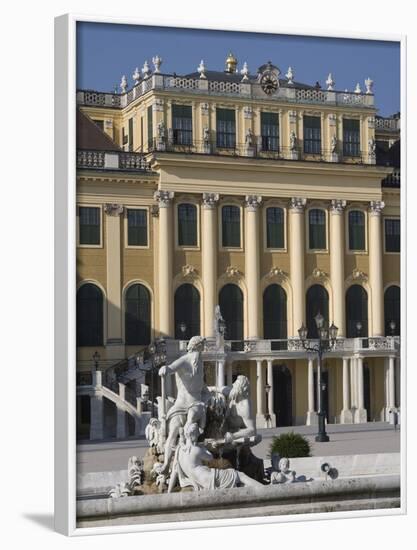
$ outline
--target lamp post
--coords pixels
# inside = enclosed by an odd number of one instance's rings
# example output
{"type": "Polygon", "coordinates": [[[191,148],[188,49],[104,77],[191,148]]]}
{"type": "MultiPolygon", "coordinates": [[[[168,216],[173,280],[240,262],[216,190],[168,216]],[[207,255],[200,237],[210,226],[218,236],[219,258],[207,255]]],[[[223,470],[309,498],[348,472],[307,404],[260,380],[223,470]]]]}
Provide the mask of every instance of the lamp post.
{"type": "Polygon", "coordinates": [[[307,343],[307,329],[303,324],[298,331],[303,347],[306,351],[315,352],[317,355],[318,397],[318,433],[315,439],[318,442],[329,442],[329,437],[326,432],[325,421],[325,412],[323,408],[323,394],[326,387],[321,378],[322,368],[322,362],[323,354],[333,349],[336,343],[338,328],[333,324],[327,329],[324,318],[319,312],[315,318],[319,338],[317,343],[307,343]]]}
{"type": "Polygon", "coordinates": [[[99,366],[100,355],[96,350],[92,357],[93,358],[95,370],[97,371],[99,366]]]}
{"type": "Polygon", "coordinates": [[[391,332],[391,336],[395,336],[395,334],[396,324],[394,320],[391,320],[389,324],[389,325],[391,332]]]}
{"type": "Polygon", "coordinates": [[[270,427],[269,424],[271,420],[271,412],[269,409],[269,394],[271,390],[271,385],[267,384],[265,384],[266,400],[266,404],[267,408],[265,416],[265,419],[266,427],[270,427]]]}
{"type": "Polygon", "coordinates": [[[187,331],[187,326],[185,322],[181,322],[179,326],[180,332],[181,330],[182,338],[183,339],[184,339],[186,331],[187,331]]]}
{"type": "Polygon", "coordinates": [[[355,327],[356,325],[357,337],[360,337],[361,335],[362,327],[362,323],[361,321],[357,321],[355,327]]]}

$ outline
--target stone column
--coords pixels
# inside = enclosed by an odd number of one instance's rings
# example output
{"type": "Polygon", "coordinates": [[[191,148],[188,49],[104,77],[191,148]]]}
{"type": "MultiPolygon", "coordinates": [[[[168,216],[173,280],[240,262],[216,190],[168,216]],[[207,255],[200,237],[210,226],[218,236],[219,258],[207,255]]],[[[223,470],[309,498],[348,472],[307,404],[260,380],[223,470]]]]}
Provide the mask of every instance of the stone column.
{"type": "Polygon", "coordinates": [[[293,326],[290,335],[298,337],[298,330],[304,322],[305,314],[305,273],[304,265],[305,247],[304,222],[304,210],[306,203],[306,199],[300,198],[292,198],[290,202],[290,216],[289,231],[290,253],[290,275],[293,291],[293,326]]]}
{"type": "Polygon", "coordinates": [[[219,194],[209,193],[203,193],[202,212],[202,280],[204,291],[203,295],[204,299],[204,312],[203,335],[206,337],[214,337],[214,308],[218,301],[217,296],[217,254],[218,250],[217,235],[217,205],[219,198],[219,194]]]}
{"type": "Polygon", "coordinates": [[[333,199],[331,203],[330,218],[330,275],[333,292],[333,320],[338,329],[338,336],[345,337],[345,303],[344,280],[344,217],[343,213],[346,205],[346,201],[337,199],[333,199]]]}
{"type": "Polygon", "coordinates": [[[122,308],[121,299],[122,295],[121,290],[121,215],[124,211],[124,206],[117,204],[108,204],[104,205],[106,232],[106,260],[107,282],[107,340],[106,345],[108,352],[108,358],[119,358],[123,356],[124,352],[122,348],[122,316],[121,312],[122,308]]]}
{"type": "Polygon", "coordinates": [[[395,357],[389,355],[388,362],[388,378],[389,382],[388,401],[388,408],[391,409],[395,408],[395,357]]]}
{"type": "Polygon", "coordinates": [[[264,427],[265,421],[263,409],[264,399],[264,381],[262,365],[262,360],[256,360],[257,374],[257,384],[256,391],[257,401],[256,408],[257,412],[256,417],[256,424],[258,428],[264,427]]]}
{"type": "Polygon", "coordinates": [[[343,383],[343,406],[340,417],[340,423],[345,424],[354,422],[353,421],[350,405],[350,392],[349,369],[349,358],[343,356],[343,367],[342,377],[343,383]]]}
{"type": "Polygon", "coordinates": [[[381,213],[385,205],[383,201],[371,201],[369,211],[369,282],[371,290],[371,297],[372,329],[371,336],[384,336],[384,306],[383,283],[383,265],[382,265],[383,251],[381,213]]]}
{"type": "Polygon", "coordinates": [[[396,392],[395,390],[396,398],[396,406],[399,407],[401,406],[401,379],[400,362],[400,358],[396,358],[395,363],[395,370],[396,374],[395,377],[396,379],[395,384],[396,392]]]}
{"type": "Polygon", "coordinates": [[[94,393],[90,399],[90,440],[102,440],[104,437],[104,420],[103,397],[101,392],[102,378],[102,372],[94,369],[92,372],[92,384],[94,388],[94,393]]]}
{"type": "Polygon", "coordinates": [[[173,276],[173,234],[172,211],[172,200],[174,196],[174,192],[160,190],[155,192],[154,199],[158,201],[159,205],[159,232],[158,255],[158,283],[159,321],[159,332],[162,337],[174,337],[172,280],[173,276]]]}
{"type": "Polygon", "coordinates": [[[308,359],[308,408],[306,421],[306,425],[316,425],[318,422],[317,412],[315,411],[314,404],[314,359],[310,356],[308,359]]]}
{"type": "Polygon", "coordinates": [[[218,370],[218,387],[221,388],[225,386],[225,361],[224,359],[220,359],[217,366],[218,370]]]}
{"type": "Polygon", "coordinates": [[[268,395],[268,412],[271,418],[270,423],[270,427],[276,427],[276,417],[274,411],[274,391],[273,368],[273,360],[268,358],[267,363],[267,382],[270,388],[268,395]]]}
{"type": "Polygon", "coordinates": [[[246,196],[246,221],[245,258],[245,274],[247,286],[247,299],[248,305],[247,309],[248,315],[248,338],[259,338],[260,333],[259,328],[260,322],[259,318],[260,308],[260,269],[259,246],[259,207],[262,201],[262,197],[254,195],[246,196]]]}
{"type": "Polygon", "coordinates": [[[355,423],[367,423],[367,412],[364,406],[364,387],[363,364],[363,358],[359,356],[356,360],[357,384],[357,408],[355,412],[355,423]]]}

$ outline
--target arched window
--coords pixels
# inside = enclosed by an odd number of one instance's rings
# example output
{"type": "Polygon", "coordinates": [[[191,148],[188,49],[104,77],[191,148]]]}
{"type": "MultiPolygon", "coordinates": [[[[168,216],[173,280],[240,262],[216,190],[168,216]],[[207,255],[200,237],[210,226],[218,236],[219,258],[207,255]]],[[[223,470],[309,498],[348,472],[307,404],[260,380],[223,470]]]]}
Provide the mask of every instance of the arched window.
{"type": "Polygon", "coordinates": [[[320,209],[311,209],[308,214],[309,220],[309,249],[316,250],[326,249],[326,218],[325,211],[320,209]]]}
{"type": "Polygon", "coordinates": [[[366,291],[361,285],[352,285],[348,290],[346,294],[346,322],[347,338],[353,338],[359,336],[368,337],[368,296],[366,291]],[[361,327],[359,330],[356,324],[361,323],[361,327]]]}
{"type": "Polygon", "coordinates": [[[400,311],[400,287],[394,285],[387,288],[384,295],[384,306],[385,328],[385,335],[400,335],[400,324],[401,320],[400,311]],[[395,324],[395,328],[390,327],[392,320],[395,324]]]}
{"type": "Polygon", "coordinates": [[[198,289],[191,284],[183,284],[176,290],[174,302],[175,316],[175,338],[183,340],[188,340],[193,336],[200,334],[200,295],[198,289]]]}
{"type": "Polygon", "coordinates": [[[150,295],[148,290],[143,284],[132,284],[126,292],[125,301],[125,341],[126,345],[148,345],[150,342],[150,328],[151,324],[150,305],[150,295]]]}
{"type": "Polygon", "coordinates": [[[222,247],[241,247],[240,236],[240,208],[236,206],[231,205],[227,205],[222,207],[222,247]]]}
{"type": "Polygon", "coordinates": [[[266,224],[267,244],[267,248],[280,249],[284,248],[284,210],[279,207],[268,207],[266,211],[266,224]]]}
{"type": "Polygon", "coordinates": [[[319,312],[324,318],[327,325],[329,321],[329,296],[327,290],[321,285],[313,285],[307,290],[306,311],[306,319],[308,332],[307,335],[308,338],[318,338],[318,334],[315,319],[316,316],[319,312]]]}
{"type": "MultiPolygon", "coordinates": [[[[287,338],[287,297],[283,288],[277,284],[270,284],[265,290],[263,294],[263,317],[264,339],[278,340],[287,338]]],[[[279,342],[274,342],[271,344],[279,344],[279,342]]],[[[273,346],[278,349],[279,349],[279,346],[273,346]]]]}
{"type": "Polygon", "coordinates": [[[197,207],[193,204],[178,204],[178,242],[179,246],[197,246],[197,207]]]}
{"type": "Polygon", "coordinates": [[[221,290],[219,296],[219,302],[221,313],[226,323],[226,332],[225,336],[227,340],[243,340],[243,293],[237,285],[233,284],[226,284],[221,290]]]}
{"type": "Polygon", "coordinates": [[[352,210],[348,212],[349,250],[365,250],[365,216],[364,212],[357,210],[352,210]]]}
{"type": "Polygon", "coordinates": [[[77,346],[99,346],[103,345],[103,295],[101,290],[94,284],[89,283],[81,286],[77,293],[77,346]]]}

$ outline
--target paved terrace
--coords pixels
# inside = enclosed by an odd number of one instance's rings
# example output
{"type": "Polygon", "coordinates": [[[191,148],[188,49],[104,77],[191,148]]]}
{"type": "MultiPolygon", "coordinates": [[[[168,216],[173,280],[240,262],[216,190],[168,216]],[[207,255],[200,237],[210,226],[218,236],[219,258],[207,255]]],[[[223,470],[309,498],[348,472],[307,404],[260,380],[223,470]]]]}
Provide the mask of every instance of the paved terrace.
{"type": "MultiPolygon", "coordinates": [[[[312,446],[312,456],[329,456],[359,454],[400,452],[400,429],[395,430],[393,426],[387,423],[379,422],[370,424],[346,425],[329,425],[327,430],[331,440],[327,443],[318,443],[313,440],[318,429],[313,426],[297,426],[280,428],[264,429],[259,430],[263,437],[262,442],[254,448],[254,453],[261,458],[266,458],[268,453],[270,443],[273,436],[290,431],[306,435],[312,446]]],[[[97,442],[80,443],[77,448],[77,473],[119,470],[127,468],[128,458],[133,455],[143,456],[148,446],[147,442],[143,437],[139,439],[128,439],[121,441],[110,440],[97,442]]]]}

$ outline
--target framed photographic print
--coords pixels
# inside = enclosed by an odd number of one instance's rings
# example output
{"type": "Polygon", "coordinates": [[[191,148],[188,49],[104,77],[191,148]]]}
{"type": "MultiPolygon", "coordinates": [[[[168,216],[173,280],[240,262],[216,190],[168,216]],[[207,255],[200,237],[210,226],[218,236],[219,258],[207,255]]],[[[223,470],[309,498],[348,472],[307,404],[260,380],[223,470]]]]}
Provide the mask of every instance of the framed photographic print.
{"type": "Polygon", "coordinates": [[[404,125],[401,60],[405,46],[403,37],[325,36],[279,29],[275,32],[161,27],[140,21],[71,16],[56,18],[56,530],[71,535],[114,532],[403,513],[405,505],[403,442],[405,363],[403,348],[405,292],[403,242],[404,169],[400,143],[404,125]]]}

